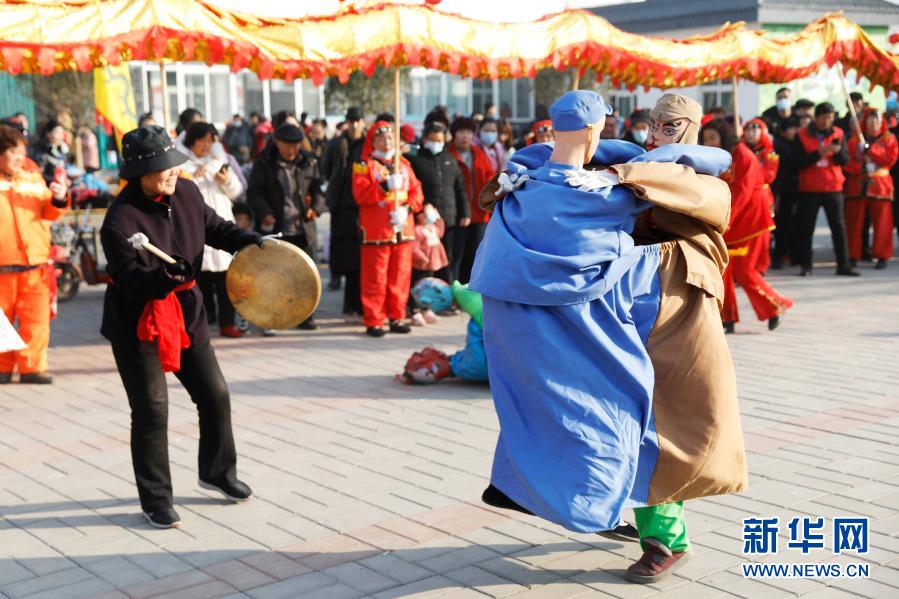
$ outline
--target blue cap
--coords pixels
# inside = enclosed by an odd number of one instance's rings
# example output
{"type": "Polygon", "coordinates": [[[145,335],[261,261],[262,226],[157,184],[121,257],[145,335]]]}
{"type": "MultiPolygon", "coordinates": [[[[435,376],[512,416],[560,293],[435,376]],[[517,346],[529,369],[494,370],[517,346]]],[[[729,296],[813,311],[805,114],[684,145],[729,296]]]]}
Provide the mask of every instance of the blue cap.
{"type": "Polygon", "coordinates": [[[574,131],[583,129],[599,120],[604,116],[612,114],[613,108],[605,103],[601,95],[595,92],[586,90],[574,90],[564,94],[550,106],[549,113],[553,123],[554,130],[561,131],[574,131]]]}

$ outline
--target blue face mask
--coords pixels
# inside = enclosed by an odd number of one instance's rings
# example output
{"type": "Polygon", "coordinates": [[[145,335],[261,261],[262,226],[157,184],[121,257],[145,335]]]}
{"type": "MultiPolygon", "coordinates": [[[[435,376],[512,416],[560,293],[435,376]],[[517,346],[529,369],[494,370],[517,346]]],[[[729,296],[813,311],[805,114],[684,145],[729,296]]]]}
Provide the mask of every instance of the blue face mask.
{"type": "Polygon", "coordinates": [[[777,99],[775,104],[777,109],[781,111],[785,111],[789,109],[791,105],[789,98],[781,98],[777,99]]]}
{"type": "Polygon", "coordinates": [[[632,135],[636,143],[642,145],[647,141],[648,135],[648,130],[633,130],[632,135]]]}
{"type": "Polygon", "coordinates": [[[484,131],[480,133],[480,138],[484,145],[489,146],[494,144],[497,140],[497,136],[498,136],[497,132],[489,131],[484,131]]]}

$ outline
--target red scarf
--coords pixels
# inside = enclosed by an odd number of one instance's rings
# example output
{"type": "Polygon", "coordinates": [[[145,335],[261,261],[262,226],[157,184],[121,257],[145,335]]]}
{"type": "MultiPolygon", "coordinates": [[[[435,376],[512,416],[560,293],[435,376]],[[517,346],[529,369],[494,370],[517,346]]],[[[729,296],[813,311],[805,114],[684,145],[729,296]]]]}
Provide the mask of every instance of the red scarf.
{"type": "Polygon", "coordinates": [[[152,342],[158,340],[158,352],[163,372],[176,372],[180,370],[180,363],[181,351],[190,347],[190,340],[187,334],[184,318],[180,302],[175,293],[188,290],[195,286],[196,282],[192,280],[177,287],[164,298],[160,300],[149,300],[145,306],[138,323],[137,334],[139,341],[152,342]]]}

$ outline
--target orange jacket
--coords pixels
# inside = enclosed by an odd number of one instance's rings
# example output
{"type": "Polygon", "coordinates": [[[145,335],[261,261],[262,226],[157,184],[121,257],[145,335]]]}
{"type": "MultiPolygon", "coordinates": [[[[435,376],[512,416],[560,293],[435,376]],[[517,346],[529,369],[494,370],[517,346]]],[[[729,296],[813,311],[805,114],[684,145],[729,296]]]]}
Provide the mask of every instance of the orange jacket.
{"type": "Polygon", "coordinates": [[[373,156],[373,140],[378,131],[392,125],[379,120],[369,128],[361,153],[361,159],[353,165],[352,178],[352,190],[354,198],[359,207],[359,227],[362,232],[362,244],[386,244],[415,240],[413,214],[421,210],[423,205],[423,194],[420,182],[415,175],[407,159],[400,157],[400,171],[405,177],[406,189],[394,190],[387,190],[387,178],[391,173],[393,162],[385,164],[373,156]],[[398,235],[390,221],[390,212],[398,205],[408,207],[409,211],[402,230],[398,235]]]}
{"type": "Polygon", "coordinates": [[[64,214],[66,209],[53,206],[51,202],[52,194],[44,181],[41,173],[24,169],[9,178],[0,175],[0,265],[7,266],[39,265],[46,264],[49,258],[51,241],[48,221],[56,220],[64,214]]]}
{"type": "MultiPolygon", "coordinates": [[[[862,158],[863,151],[859,146],[858,136],[852,136],[847,143],[849,159],[843,170],[847,173],[846,191],[846,199],[861,198],[864,189],[865,197],[878,199],[893,200],[894,186],[890,171],[899,156],[899,145],[896,138],[886,127],[885,118],[882,123],[881,130],[875,138],[868,139],[869,147],[865,153],[870,161],[874,166],[873,171],[869,172],[864,165],[862,158]],[[868,178],[867,187],[864,180],[868,178]]],[[[870,109],[869,108],[861,118],[863,123],[870,109]]]]}

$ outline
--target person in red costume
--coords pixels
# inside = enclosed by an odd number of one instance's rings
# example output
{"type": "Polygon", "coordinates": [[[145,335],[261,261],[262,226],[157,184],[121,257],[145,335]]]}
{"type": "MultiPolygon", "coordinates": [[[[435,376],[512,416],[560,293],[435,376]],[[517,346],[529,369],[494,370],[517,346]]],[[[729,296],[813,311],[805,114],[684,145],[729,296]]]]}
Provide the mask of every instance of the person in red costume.
{"type": "MultiPolygon", "coordinates": [[[[758,159],[762,167],[764,175],[763,194],[767,199],[773,215],[775,200],[771,185],[776,180],[779,164],[779,157],[774,150],[773,138],[769,135],[767,126],[761,118],[754,118],[746,123],[743,128],[743,137],[740,143],[746,145],[758,159]]],[[[766,272],[770,266],[770,253],[760,257],[758,268],[762,273],[766,272]]],[[[762,233],[762,244],[769,248],[771,234],[770,230],[762,233]]]]}
{"type": "Polygon", "coordinates": [[[406,158],[400,158],[400,172],[394,173],[394,132],[391,124],[385,121],[378,121],[368,130],[359,161],[354,164],[352,176],[352,192],[359,209],[359,224],[362,236],[361,257],[361,292],[366,334],[381,338],[386,332],[383,327],[384,320],[389,318],[390,332],[405,334],[412,330],[405,321],[411,279],[412,243],[415,239],[413,213],[421,211],[423,203],[422,187],[406,158]]]}
{"type": "Polygon", "coordinates": [[[528,135],[526,145],[529,145],[533,143],[544,143],[554,141],[554,131],[552,127],[552,121],[549,119],[535,121],[531,128],[530,134],[528,135]]]}
{"type": "Polygon", "coordinates": [[[779,324],[784,311],[794,305],[791,300],[781,295],[764,279],[761,268],[769,263],[768,241],[770,232],[774,226],[771,210],[770,192],[767,187],[765,170],[746,143],[737,143],[732,129],[726,122],[714,120],[703,126],[700,132],[700,144],[708,146],[721,148],[732,152],[733,160],[731,167],[722,177],[730,186],[732,198],[730,220],[730,225],[724,236],[730,258],[724,274],[725,294],[722,316],[726,332],[733,333],[739,318],[736,299],[735,280],[747,294],[759,320],[767,320],[769,330],[774,330],[779,324]]]}
{"type": "Polygon", "coordinates": [[[876,269],[884,269],[893,253],[893,240],[892,235],[893,221],[892,204],[894,187],[890,172],[899,155],[899,145],[895,136],[888,131],[886,123],[876,108],[866,108],[862,119],[865,135],[865,146],[861,145],[858,136],[851,136],[848,142],[849,160],[844,169],[847,174],[845,214],[850,258],[853,267],[862,256],[862,235],[866,210],[870,215],[874,230],[873,256],[877,259],[876,269]]]}

